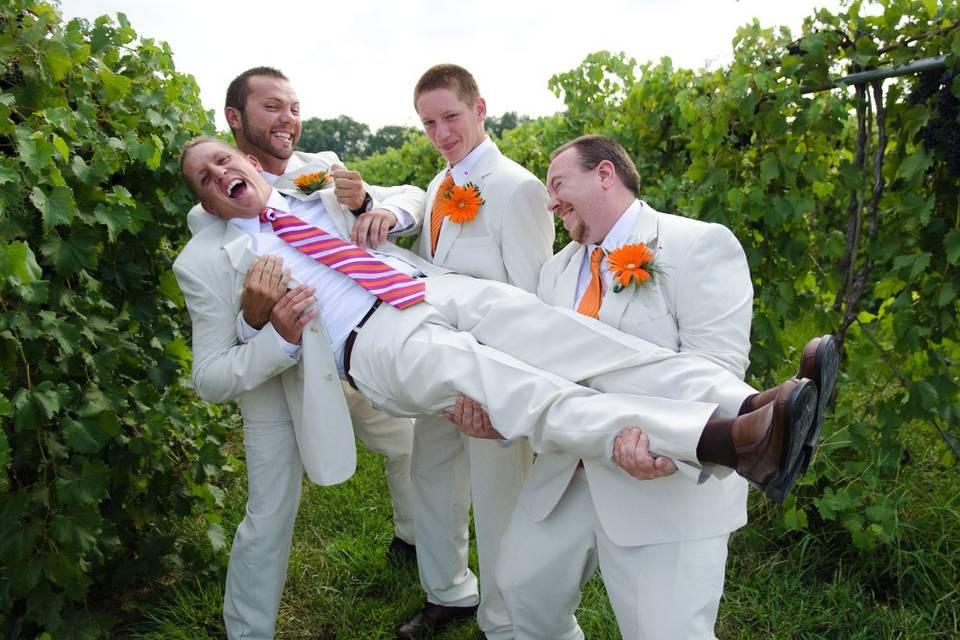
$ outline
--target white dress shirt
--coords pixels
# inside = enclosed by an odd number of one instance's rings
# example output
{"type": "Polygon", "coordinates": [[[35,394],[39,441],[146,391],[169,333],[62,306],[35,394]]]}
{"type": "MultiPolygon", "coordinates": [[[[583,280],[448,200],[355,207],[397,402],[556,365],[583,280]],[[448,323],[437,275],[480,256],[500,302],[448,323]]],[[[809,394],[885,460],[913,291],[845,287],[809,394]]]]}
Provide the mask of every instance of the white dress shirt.
{"type": "MultiPolygon", "coordinates": [[[[347,337],[375,302],[376,297],[346,275],[319,263],[277,237],[270,223],[261,223],[258,218],[236,218],[229,220],[252,237],[250,249],[257,255],[273,255],[282,258],[284,267],[290,269],[293,280],[314,289],[320,320],[324,325],[330,340],[339,375],[344,379],[343,354],[347,337]]],[[[283,195],[273,189],[266,205],[281,212],[292,214],[317,227],[336,235],[337,229],[320,199],[305,201],[283,195]]],[[[400,271],[410,275],[420,275],[418,270],[399,258],[367,248],[368,252],[400,271]]],[[[300,345],[289,344],[269,325],[280,343],[291,357],[299,357],[300,345]]],[[[258,333],[243,320],[243,339],[247,341],[258,333]]]]}

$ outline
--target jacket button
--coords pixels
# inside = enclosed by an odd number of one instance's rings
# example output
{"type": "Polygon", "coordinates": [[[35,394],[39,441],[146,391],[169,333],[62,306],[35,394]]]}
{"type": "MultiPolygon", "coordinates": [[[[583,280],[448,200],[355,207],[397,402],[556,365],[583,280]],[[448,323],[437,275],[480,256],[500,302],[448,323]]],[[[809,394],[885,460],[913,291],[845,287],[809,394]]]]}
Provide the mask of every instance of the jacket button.
{"type": "Polygon", "coordinates": [[[332,381],[333,377],[331,373],[330,375],[329,373],[325,375],[325,380],[329,382],[332,381]]]}

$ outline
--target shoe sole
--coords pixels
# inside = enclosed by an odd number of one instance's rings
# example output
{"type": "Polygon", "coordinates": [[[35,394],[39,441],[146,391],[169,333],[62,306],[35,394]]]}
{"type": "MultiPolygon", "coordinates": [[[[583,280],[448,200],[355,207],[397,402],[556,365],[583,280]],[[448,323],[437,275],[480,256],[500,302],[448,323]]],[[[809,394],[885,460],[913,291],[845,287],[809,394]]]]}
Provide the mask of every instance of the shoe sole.
{"type": "Polygon", "coordinates": [[[783,408],[785,425],[786,425],[781,454],[781,472],[777,474],[769,481],[764,489],[764,493],[768,498],[777,502],[783,502],[791,491],[800,473],[801,457],[815,420],[818,403],[818,395],[814,383],[807,379],[802,379],[791,393],[783,408]]]}
{"type": "Polygon", "coordinates": [[[828,334],[822,337],[814,356],[813,371],[808,377],[815,383],[818,393],[818,400],[815,419],[804,447],[800,463],[799,474],[803,475],[807,470],[814,456],[825,418],[825,412],[833,392],[839,367],[839,354],[834,337],[828,334]]]}

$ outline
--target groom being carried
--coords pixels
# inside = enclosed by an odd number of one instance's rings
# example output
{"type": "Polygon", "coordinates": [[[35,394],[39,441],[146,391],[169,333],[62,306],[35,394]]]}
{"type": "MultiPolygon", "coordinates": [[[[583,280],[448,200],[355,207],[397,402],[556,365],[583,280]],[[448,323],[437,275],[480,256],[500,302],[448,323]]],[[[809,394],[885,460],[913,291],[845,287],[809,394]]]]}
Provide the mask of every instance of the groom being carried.
{"type": "Polygon", "coordinates": [[[816,413],[817,391],[813,382],[793,378],[764,393],[768,401],[749,413],[739,413],[757,392],[721,367],[690,353],[676,353],[620,332],[575,312],[552,307],[509,285],[447,273],[386,242],[379,252],[367,252],[344,240],[348,234],[334,224],[335,198],[327,192],[310,201],[289,199],[272,189],[260,174],[257,159],[215,139],[196,139],[185,146],[181,161],[184,177],[205,208],[229,223],[195,235],[173,265],[193,320],[194,383],[202,397],[224,399],[247,393],[280,375],[305,468],[311,479],[320,478],[353,449],[353,439],[331,438],[329,426],[349,420],[338,378],[344,378],[377,405],[394,414],[413,416],[440,412],[452,406],[461,393],[479,401],[508,438],[527,437],[536,452],[565,451],[579,457],[610,461],[618,431],[639,423],[649,436],[651,452],[678,460],[728,464],[775,500],[782,501],[792,488],[801,465],[803,447],[816,413]],[[280,255],[300,284],[283,296],[269,314],[274,329],[293,349],[286,351],[273,335],[263,331],[246,343],[237,345],[235,317],[239,306],[238,280],[263,250],[280,255]],[[510,353],[497,350],[509,344],[510,353]]]}

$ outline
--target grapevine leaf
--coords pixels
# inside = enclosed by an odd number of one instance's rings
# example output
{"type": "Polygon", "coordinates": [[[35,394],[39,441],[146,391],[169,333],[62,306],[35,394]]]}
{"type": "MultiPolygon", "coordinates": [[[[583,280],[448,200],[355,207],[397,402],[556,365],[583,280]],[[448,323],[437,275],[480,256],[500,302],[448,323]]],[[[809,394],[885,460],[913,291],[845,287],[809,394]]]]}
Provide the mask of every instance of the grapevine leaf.
{"type": "Polygon", "coordinates": [[[6,245],[0,241],[0,277],[16,276],[22,284],[28,284],[37,280],[42,276],[42,272],[30,247],[25,242],[14,242],[6,245]]]}
{"type": "Polygon", "coordinates": [[[30,200],[42,214],[44,229],[47,233],[55,226],[69,224],[72,220],[76,207],[72,190],[68,187],[53,187],[48,194],[40,186],[34,186],[31,192],[30,200]]]}
{"type": "Polygon", "coordinates": [[[22,128],[18,128],[16,135],[18,143],[18,156],[27,167],[36,174],[40,175],[53,159],[54,150],[53,144],[45,140],[39,132],[24,134],[22,128]]]}
{"type": "Polygon", "coordinates": [[[18,172],[13,168],[8,166],[0,161],[0,185],[12,182],[15,182],[19,180],[18,172]]]}
{"type": "Polygon", "coordinates": [[[221,524],[214,522],[209,524],[206,533],[212,547],[215,551],[223,551],[226,547],[226,534],[221,524]]]}
{"type": "Polygon", "coordinates": [[[947,233],[945,239],[947,261],[951,264],[956,264],[960,259],[960,229],[954,229],[947,233]]]}
{"type": "Polygon", "coordinates": [[[53,135],[53,144],[55,148],[60,154],[64,161],[69,159],[70,152],[68,147],[66,143],[63,138],[58,135],[53,135]]]}
{"type": "Polygon", "coordinates": [[[129,92],[132,84],[131,80],[121,75],[116,74],[106,68],[102,68],[98,74],[101,81],[103,83],[105,98],[107,102],[111,102],[118,101],[125,97],[129,92]]]}
{"type": "Polygon", "coordinates": [[[100,462],[92,462],[83,465],[79,475],[72,477],[66,477],[62,476],[57,479],[56,485],[62,499],[66,504],[77,507],[97,503],[106,497],[109,475],[107,468],[100,462]]]}
{"type": "Polygon", "coordinates": [[[52,261],[58,270],[65,274],[73,274],[82,269],[94,266],[99,258],[98,252],[99,246],[97,240],[84,233],[73,233],[63,239],[58,234],[52,234],[50,238],[39,247],[43,255],[52,261]]]}
{"type": "Polygon", "coordinates": [[[899,169],[899,174],[906,180],[910,180],[919,173],[923,172],[930,166],[931,160],[926,151],[922,147],[902,162],[899,169]]]}

